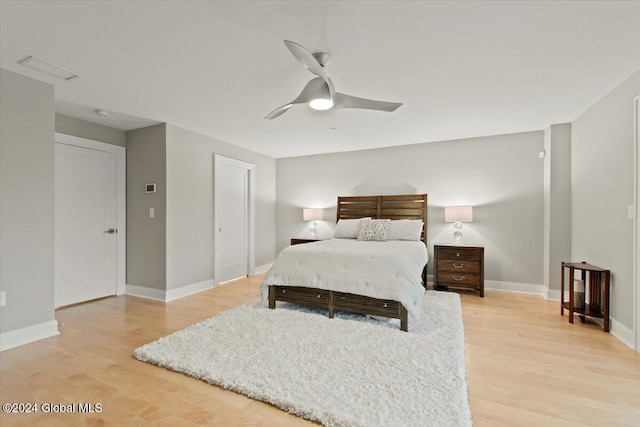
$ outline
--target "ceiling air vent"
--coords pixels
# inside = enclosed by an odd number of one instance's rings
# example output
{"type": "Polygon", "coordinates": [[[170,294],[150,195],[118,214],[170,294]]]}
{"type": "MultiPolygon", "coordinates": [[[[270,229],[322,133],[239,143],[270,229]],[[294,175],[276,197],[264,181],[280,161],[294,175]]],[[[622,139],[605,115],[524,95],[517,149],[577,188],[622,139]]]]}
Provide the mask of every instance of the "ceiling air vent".
{"type": "Polygon", "coordinates": [[[79,75],[73,72],[43,61],[36,58],[32,56],[29,56],[19,61],[18,60],[18,64],[28,67],[41,72],[67,81],[79,77],[79,75]]]}

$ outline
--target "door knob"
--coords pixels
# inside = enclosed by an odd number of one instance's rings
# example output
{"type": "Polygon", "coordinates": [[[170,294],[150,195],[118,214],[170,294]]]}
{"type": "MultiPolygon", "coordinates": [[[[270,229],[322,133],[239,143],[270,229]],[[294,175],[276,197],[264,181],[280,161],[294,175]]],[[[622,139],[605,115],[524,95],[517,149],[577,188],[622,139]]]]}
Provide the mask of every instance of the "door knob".
{"type": "Polygon", "coordinates": [[[117,233],[117,229],[113,228],[111,228],[105,231],[104,232],[104,233],[109,234],[115,234],[117,233]]]}

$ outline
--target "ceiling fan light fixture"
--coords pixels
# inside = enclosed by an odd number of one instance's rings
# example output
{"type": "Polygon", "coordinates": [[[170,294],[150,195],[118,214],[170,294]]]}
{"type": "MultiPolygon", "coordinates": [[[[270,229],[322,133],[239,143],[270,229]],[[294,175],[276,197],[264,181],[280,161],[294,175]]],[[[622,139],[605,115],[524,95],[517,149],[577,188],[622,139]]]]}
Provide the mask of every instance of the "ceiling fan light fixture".
{"type": "Polygon", "coordinates": [[[331,57],[329,54],[320,52],[312,53],[303,46],[285,39],[284,43],[293,55],[308,71],[317,76],[307,83],[300,94],[292,101],[270,112],[265,118],[270,120],[280,116],[295,104],[307,104],[314,110],[321,110],[352,108],[391,112],[395,110],[403,104],[355,97],[336,92],[333,82],[326,74],[324,67],[331,57]]]}
{"type": "Polygon", "coordinates": [[[309,106],[313,109],[322,111],[327,110],[333,107],[333,103],[331,99],[321,98],[317,98],[315,99],[314,99],[309,102],[309,106]]]}

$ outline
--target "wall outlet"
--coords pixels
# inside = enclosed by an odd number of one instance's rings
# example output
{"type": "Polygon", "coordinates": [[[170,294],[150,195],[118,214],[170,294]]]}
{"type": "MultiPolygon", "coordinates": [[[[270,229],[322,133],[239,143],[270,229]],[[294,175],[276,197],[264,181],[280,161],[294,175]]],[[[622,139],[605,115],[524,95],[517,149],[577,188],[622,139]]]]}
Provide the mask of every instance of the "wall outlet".
{"type": "Polygon", "coordinates": [[[155,209],[153,208],[149,208],[149,218],[155,218],[155,209]]]}
{"type": "Polygon", "coordinates": [[[0,294],[0,307],[6,305],[6,291],[1,291],[0,294]]]}

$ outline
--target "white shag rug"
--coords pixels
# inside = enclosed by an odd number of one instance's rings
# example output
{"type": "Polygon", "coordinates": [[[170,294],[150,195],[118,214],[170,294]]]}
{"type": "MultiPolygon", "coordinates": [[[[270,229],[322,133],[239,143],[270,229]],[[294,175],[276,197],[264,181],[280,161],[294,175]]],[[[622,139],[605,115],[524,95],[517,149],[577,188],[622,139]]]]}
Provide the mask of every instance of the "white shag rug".
{"type": "Polygon", "coordinates": [[[298,416],[330,426],[471,426],[472,422],[468,401],[465,367],[465,348],[460,299],[456,293],[426,291],[420,320],[409,319],[409,332],[399,331],[399,321],[381,321],[339,312],[334,319],[326,318],[326,311],[301,308],[295,305],[278,303],[276,310],[270,310],[259,302],[249,303],[223,313],[136,349],[134,355],[137,359],[176,371],[271,404],[298,416]]]}

